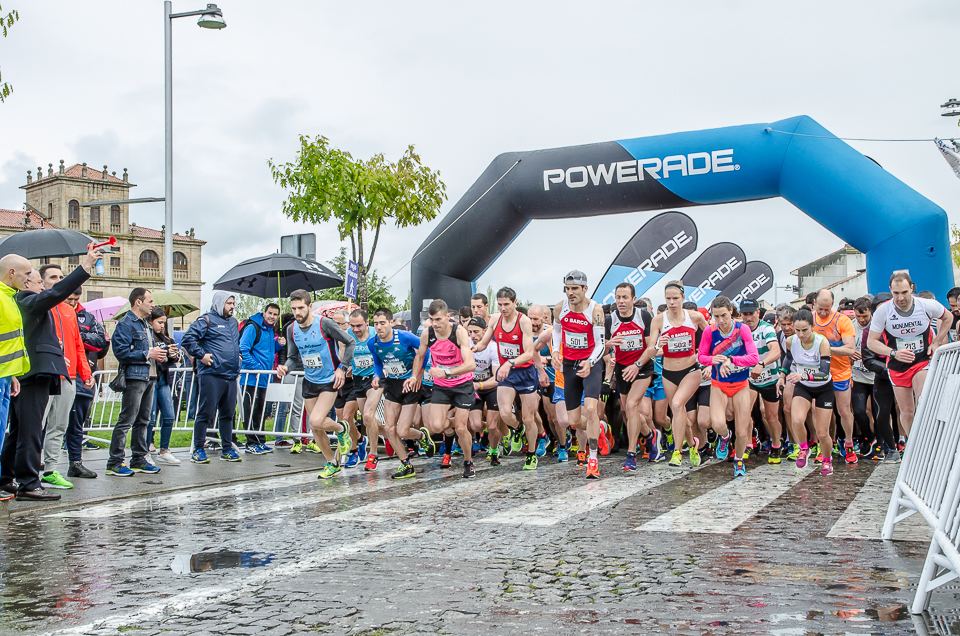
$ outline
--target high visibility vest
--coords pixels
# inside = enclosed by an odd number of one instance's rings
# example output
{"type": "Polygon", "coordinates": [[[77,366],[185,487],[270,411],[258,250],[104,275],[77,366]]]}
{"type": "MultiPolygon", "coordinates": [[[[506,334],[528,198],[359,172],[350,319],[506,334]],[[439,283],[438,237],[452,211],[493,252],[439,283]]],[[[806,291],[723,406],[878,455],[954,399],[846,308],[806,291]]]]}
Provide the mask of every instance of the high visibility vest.
{"type": "Polygon", "coordinates": [[[0,378],[12,376],[20,376],[26,374],[30,369],[30,364],[25,345],[22,319],[19,308],[14,297],[18,290],[10,287],[0,281],[0,378]]]}

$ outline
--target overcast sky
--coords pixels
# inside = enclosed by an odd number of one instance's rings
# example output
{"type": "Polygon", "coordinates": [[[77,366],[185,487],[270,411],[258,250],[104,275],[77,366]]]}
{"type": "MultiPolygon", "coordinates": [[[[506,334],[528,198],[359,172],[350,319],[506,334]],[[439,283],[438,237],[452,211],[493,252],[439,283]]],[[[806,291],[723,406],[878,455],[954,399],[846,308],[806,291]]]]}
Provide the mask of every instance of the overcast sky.
{"type": "MultiPolygon", "coordinates": [[[[200,30],[192,17],[174,21],[175,231],[193,228],[204,241],[205,304],[213,281],[240,260],[278,250],[281,234],[316,231],[320,261],[334,256],[340,247],[333,224],[310,227],[290,222],[281,213],[284,191],[272,182],[266,161],[293,161],[300,135],[327,135],[333,144],[363,158],[382,151],[392,161],[412,142],[426,164],[439,171],[448,188],[447,212],[498,153],[573,145],[810,115],[837,136],[883,138],[960,137],[956,118],[941,118],[939,104],[960,94],[953,37],[960,20],[960,2],[766,2],[364,2],[222,0],[226,30],[200,30]]],[[[65,161],[130,172],[134,197],[163,196],[163,4],[160,0],[70,1],[3,0],[3,10],[18,9],[21,20],[0,43],[0,70],[15,92],[0,108],[0,208],[22,209],[26,171],[65,161]]],[[[563,274],[576,266],[597,282],[626,240],[652,212],[578,220],[533,222],[478,282],[478,287],[512,285],[523,299],[557,302],[563,274]]],[[[769,262],[780,285],[796,283],[788,272],[842,246],[843,242],[780,198],[768,201],[684,209],[698,224],[701,250],[720,240],[739,243],[749,259],[769,262]]],[[[960,221],[959,183],[932,143],[850,143],[946,210],[952,222],[960,221]]],[[[400,300],[409,293],[409,259],[434,225],[385,230],[373,267],[387,277],[400,300]]],[[[163,222],[163,203],[132,206],[131,220],[158,229],[163,222]]],[[[196,10],[206,3],[175,0],[174,11],[196,10]]],[[[681,274],[693,257],[673,271],[681,274]]]]}

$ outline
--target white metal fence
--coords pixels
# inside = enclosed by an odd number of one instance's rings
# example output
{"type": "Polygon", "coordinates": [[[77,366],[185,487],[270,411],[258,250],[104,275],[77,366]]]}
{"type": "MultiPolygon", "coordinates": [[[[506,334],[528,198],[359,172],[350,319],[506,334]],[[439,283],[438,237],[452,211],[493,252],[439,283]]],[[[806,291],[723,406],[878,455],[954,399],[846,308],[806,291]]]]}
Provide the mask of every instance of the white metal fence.
{"type": "Polygon", "coordinates": [[[891,540],[895,524],[918,512],[933,530],[933,536],[912,608],[912,613],[920,613],[928,608],[932,591],[960,576],[960,448],[960,343],[951,343],[938,349],[932,360],[892,495],[882,532],[882,538],[891,540]]]}

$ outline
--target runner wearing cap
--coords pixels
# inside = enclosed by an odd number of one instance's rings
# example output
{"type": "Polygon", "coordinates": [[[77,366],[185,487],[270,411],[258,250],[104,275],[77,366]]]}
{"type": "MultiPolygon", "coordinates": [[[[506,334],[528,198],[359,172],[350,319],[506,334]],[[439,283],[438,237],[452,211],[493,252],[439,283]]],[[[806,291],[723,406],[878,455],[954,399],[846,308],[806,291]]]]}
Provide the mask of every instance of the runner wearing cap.
{"type": "Polygon", "coordinates": [[[750,328],[760,359],[757,365],[750,369],[749,384],[751,397],[749,410],[752,411],[758,395],[761,399],[761,412],[763,421],[771,440],[771,449],[768,456],[768,463],[781,464],[782,450],[781,446],[782,428],[779,418],[779,408],[780,396],[777,386],[779,378],[779,365],[781,352],[777,336],[772,326],[759,319],[760,304],[754,299],[744,299],[740,304],[739,308],[743,322],[750,328]]]}
{"type": "Polygon", "coordinates": [[[596,301],[585,298],[588,287],[586,274],[578,270],[573,270],[564,277],[564,291],[566,298],[556,305],[553,333],[553,346],[554,352],[563,346],[564,359],[563,364],[565,403],[571,425],[577,428],[586,428],[589,451],[586,475],[587,479],[599,479],[597,452],[608,455],[609,449],[605,426],[599,419],[598,405],[605,366],[600,363],[605,352],[604,339],[604,315],[602,307],[596,301]],[[581,416],[581,398],[584,402],[581,416]]]}

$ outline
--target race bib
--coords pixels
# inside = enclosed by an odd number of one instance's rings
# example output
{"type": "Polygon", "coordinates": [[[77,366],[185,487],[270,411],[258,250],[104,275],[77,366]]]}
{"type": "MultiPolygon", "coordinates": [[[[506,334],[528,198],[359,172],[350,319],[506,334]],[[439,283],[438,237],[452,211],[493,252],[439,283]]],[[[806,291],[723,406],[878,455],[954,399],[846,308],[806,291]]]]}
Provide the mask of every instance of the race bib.
{"type": "Polygon", "coordinates": [[[586,349],[588,346],[588,339],[587,334],[581,333],[565,332],[565,346],[574,349],[586,349]]]}
{"type": "Polygon", "coordinates": [[[953,343],[958,341],[957,329],[950,329],[948,333],[949,342],[953,343]]]}
{"type": "Polygon", "coordinates": [[[474,372],[474,380],[479,382],[489,380],[492,376],[491,367],[487,367],[482,369],[476,369],[474,372]]]}
{"type": "Polygon", "coordinates": [[[619,348],[623,351],[636,351],[643,348],[643,334],[631,334],[623,337],[622,343],[619,348]]]}
{"type": "Polygon", "coordinates": [[[751,378],[752,382],[758,385],[761,385],[769,382],[774,379],[777,369],[777,364],[772,364],[765,367],[757,378],[751,378]]]}
{"type": "Polygon", "coordinates": [[[866,368],[863,363],[862,359],[859,359],[853,362],[853,368],[863,372],[866,373],[868,372],[866,368]]]}
{"type": "Polygon", "coordinates": [[[405,366],[402,362],[398,361],[389,361],[384,365],[384,369],[388,376],[394,377],[398,377],[405,374],[407,370],[405,366]]]}
{"type": "Polygon", "coordinates": [[[312,354],[308,355],[304,355],[302,358],[303,365],[305,369],[322,369],[324,365],[323,364],[323,360],[319,354],[312,354]]]}
{"type": "Polygon", "coordinates": [[[667,349],[671,352],[687,352],[692,351],[692,344],[693,342],[691,334],[687,333],[674,335],[668,335],[667,349]]]}
{"type": "Polygon", "coordinates": [[[797,372],[805,377],[811,374],[818,373],[820,369],[819,366],[805,365],[797,365],[797,372]]]}
{"type": "Polygon", "coordinates": [[[498,345],[500,355],[505,359],[514,359],[520,355],[520,345],[518,344],[499,342],[498,345]]]}
{"type": "Polygon", "coordinates": [[[910,351],[916,354],[918,353],[922,353],[924,349],[923,339],[918,336],[917,337],[903,338],[897,338],[897,350],[903,350],[910,351]]]}
{"type": "Polygon", "coordinates": [[[355,366],[359,370],[364,370],[368,369],[373,368],[374,364],[372,355],[360,355],[354,357],[353,361],[355,366]]]}

